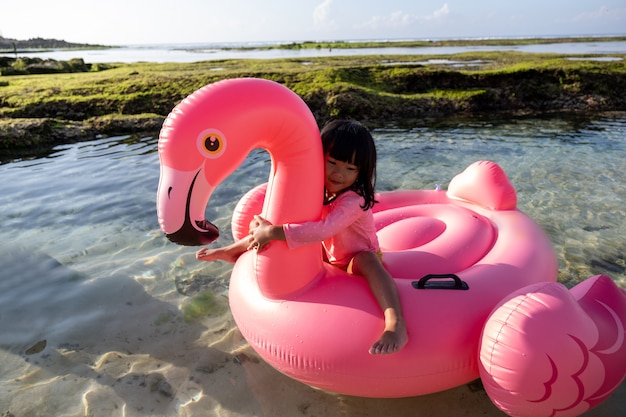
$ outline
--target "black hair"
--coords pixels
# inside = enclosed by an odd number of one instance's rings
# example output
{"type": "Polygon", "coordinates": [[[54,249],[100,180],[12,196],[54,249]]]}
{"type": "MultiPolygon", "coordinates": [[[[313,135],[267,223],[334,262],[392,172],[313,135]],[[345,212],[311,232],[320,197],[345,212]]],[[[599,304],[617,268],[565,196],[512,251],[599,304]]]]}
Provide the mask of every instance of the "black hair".
{"type": "Polygon", "coordinates": [[[376,202],[375,197],[376,167],[377,155],[373,138],[369,130],[361,124],[354,121],[337,119],[329,122],[323,128],[321,132],[323,150],[324,154],[336,160],[356,165],[358,169],[358,176],[351,189],[364,198],[363,210],[370,209],[376,202]]]}

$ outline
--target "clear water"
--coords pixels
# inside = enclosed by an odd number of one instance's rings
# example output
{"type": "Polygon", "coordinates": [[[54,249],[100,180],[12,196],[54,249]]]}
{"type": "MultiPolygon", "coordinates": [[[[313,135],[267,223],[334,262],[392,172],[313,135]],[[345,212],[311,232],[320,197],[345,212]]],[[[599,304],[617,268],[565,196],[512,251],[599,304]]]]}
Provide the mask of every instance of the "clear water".
{"type": "MultiPolygon", "coordinates": [[[[200,263],[195,260],[193,248],[180,247],[168,242],[159,230],[154,208],[159,172],[156,137],[115,137],[58,147],[48,157],[13,161],[0,165],[0,210],[2,221],[0,248],[0,411],[21,415],[257,415],[268,406],[261,399],[270,385],[296,391],[299,404],[305,403],[324,415],[321,404],[331,404],[336,398],[301,385],[249,358],[254,356],[235,330],[225,299],[231,266],[224,263],[200,263]],[[213,309],[196,319],[188,315],[190,301],[201,299],[207,288],[214,296],[213,309]],[[46,347],[39,352],[36,342],[46,340],[46,347]]],[[[479,121],[408,129],[391,127],[374,131],[379,153],[378,190],[434,188],[440,182],[445,188],[452,177],[474,161],[488,159],[501,165],[518,191],[519,208],[536,220],[548,233],[559,255],[559,280],[569,286],[600,272],[611,276],[622,288],[626,288],[625,162],[626,148],[626,116],[593,120],[559,119],[526,119],[503,121],[479,121]]],[[[265,180],[269,169],[268,154],[257,150],[216,192],[206,213],[223,231],[219,244],[230,243],[230,215],[240,195],[265,180]]],[[[398,401],[379,406],[393,413],[398,401]]]]}

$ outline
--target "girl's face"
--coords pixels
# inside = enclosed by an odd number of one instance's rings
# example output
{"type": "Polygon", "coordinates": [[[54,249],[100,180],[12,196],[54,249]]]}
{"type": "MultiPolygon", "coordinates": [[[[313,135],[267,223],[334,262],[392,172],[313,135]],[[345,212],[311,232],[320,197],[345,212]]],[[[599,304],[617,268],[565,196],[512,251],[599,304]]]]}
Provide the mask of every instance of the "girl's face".
{"type": "Polygon", "coordinates": [[[357,166],[351,163],[336,160],[328,155],[325,155],[325,187],[327,192],[334,195],[339,193],[352,186],[357,179],[359,171],[357,166]]]}

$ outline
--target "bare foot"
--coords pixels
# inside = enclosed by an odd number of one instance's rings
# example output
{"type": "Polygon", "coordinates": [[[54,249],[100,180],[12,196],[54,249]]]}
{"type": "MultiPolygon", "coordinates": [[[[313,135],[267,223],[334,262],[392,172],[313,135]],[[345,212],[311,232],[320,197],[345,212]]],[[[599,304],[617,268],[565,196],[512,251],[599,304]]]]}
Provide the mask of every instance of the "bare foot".
{"type": "Polygon", "coordinates": [[[406,327],[403,321],[397,321],[396,323],[387,323],[385,330],[379,340],[374,343],[368,352],[373,355],[382,354],[391,354],[399,351],[408,343],[408,335],[406,331],[406,327]]]}
{"type": "Polygon", "coordinates": [[[219,260],[226,261],[234,264],[241,254],[245,251],[241,245],[234,244],[225,247],[219,248],[212,248],[214,249],[204,248],[200,249],[196,254],[196,259],[204,261],[214,261],[219,260]]]}

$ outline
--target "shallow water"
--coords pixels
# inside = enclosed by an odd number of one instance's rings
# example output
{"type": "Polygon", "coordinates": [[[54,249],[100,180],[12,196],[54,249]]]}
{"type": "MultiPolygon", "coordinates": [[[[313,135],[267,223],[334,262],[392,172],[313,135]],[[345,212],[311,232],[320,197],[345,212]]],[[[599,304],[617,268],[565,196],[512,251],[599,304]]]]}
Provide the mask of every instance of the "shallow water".
{"type": "MultiPolygon", "coordinates": [[[[330,49],[324,48],[310,49],[253,49],[239,50],[230,48],[265,46],[261,44],[196,44],[132,45],[109,49],[83,50],[57,50],[45,52],[37,52],[19,53],[20,57],[62,60],[80,58],[89,63],[101,63],[120,62],[124,63],[145,62],[192,62],[233,59],[319,58],[337,56],[381,55],[448,55],[476,51],[514,51],[534,53],[552,53],[571,54],[575,57],[593,54],[620,55],[626,53],[626,41],[610,41],[608,42],[582,42],[518,45],[468,46],[404,47],[372,48],[348,48],[330,49]]],[[[5,53],[0,56],[13,57],[13,53],[5,53]]]]}
{"type": "MultiPolygon", "coordinates": [[[[217,415],[221,416],[284,415],[402,415],[412,400],[357,400],[320,392],[288,379],[259,361],[236,330],[227,309],[226,292],[231,266],[220,262],[208,264],[195,261],[193,248],[180,247],[168,242],[159,230],[155,210],[155,196],[159,173],[156,138],[116,137],[58,147],[47,157],[0,164],[2,231],[0,251],[0,411],[21,415],[217,415]],[[189,303],[195,299],[206,309],[196,319],[189,303]]],[[[477,120],[441,126],[424,126],[408,129],[391,127],[374,131],[379,153],[378,191],[446,187],[452,177],[474,161],[488,159],[501,165],[517,189],[519,206],[547,231],[559,256],[559,280],[569,287],[594,274],[607,274],[626,289],[625,165],[626,145],[626,116],[593,120],[559,119],[477,120]]],[[[269,155],[257,150],[214,194],[206,216],[222,229],[220,244],[230,243],[230,215],[241,194],[267,179],[269,155]]],[[[416,400],[419,406],[446,410],[445,397],[429,396],[416,400]]],[[[488,415],[500,415],[483,393],[475,399],[488,415]]]]}

